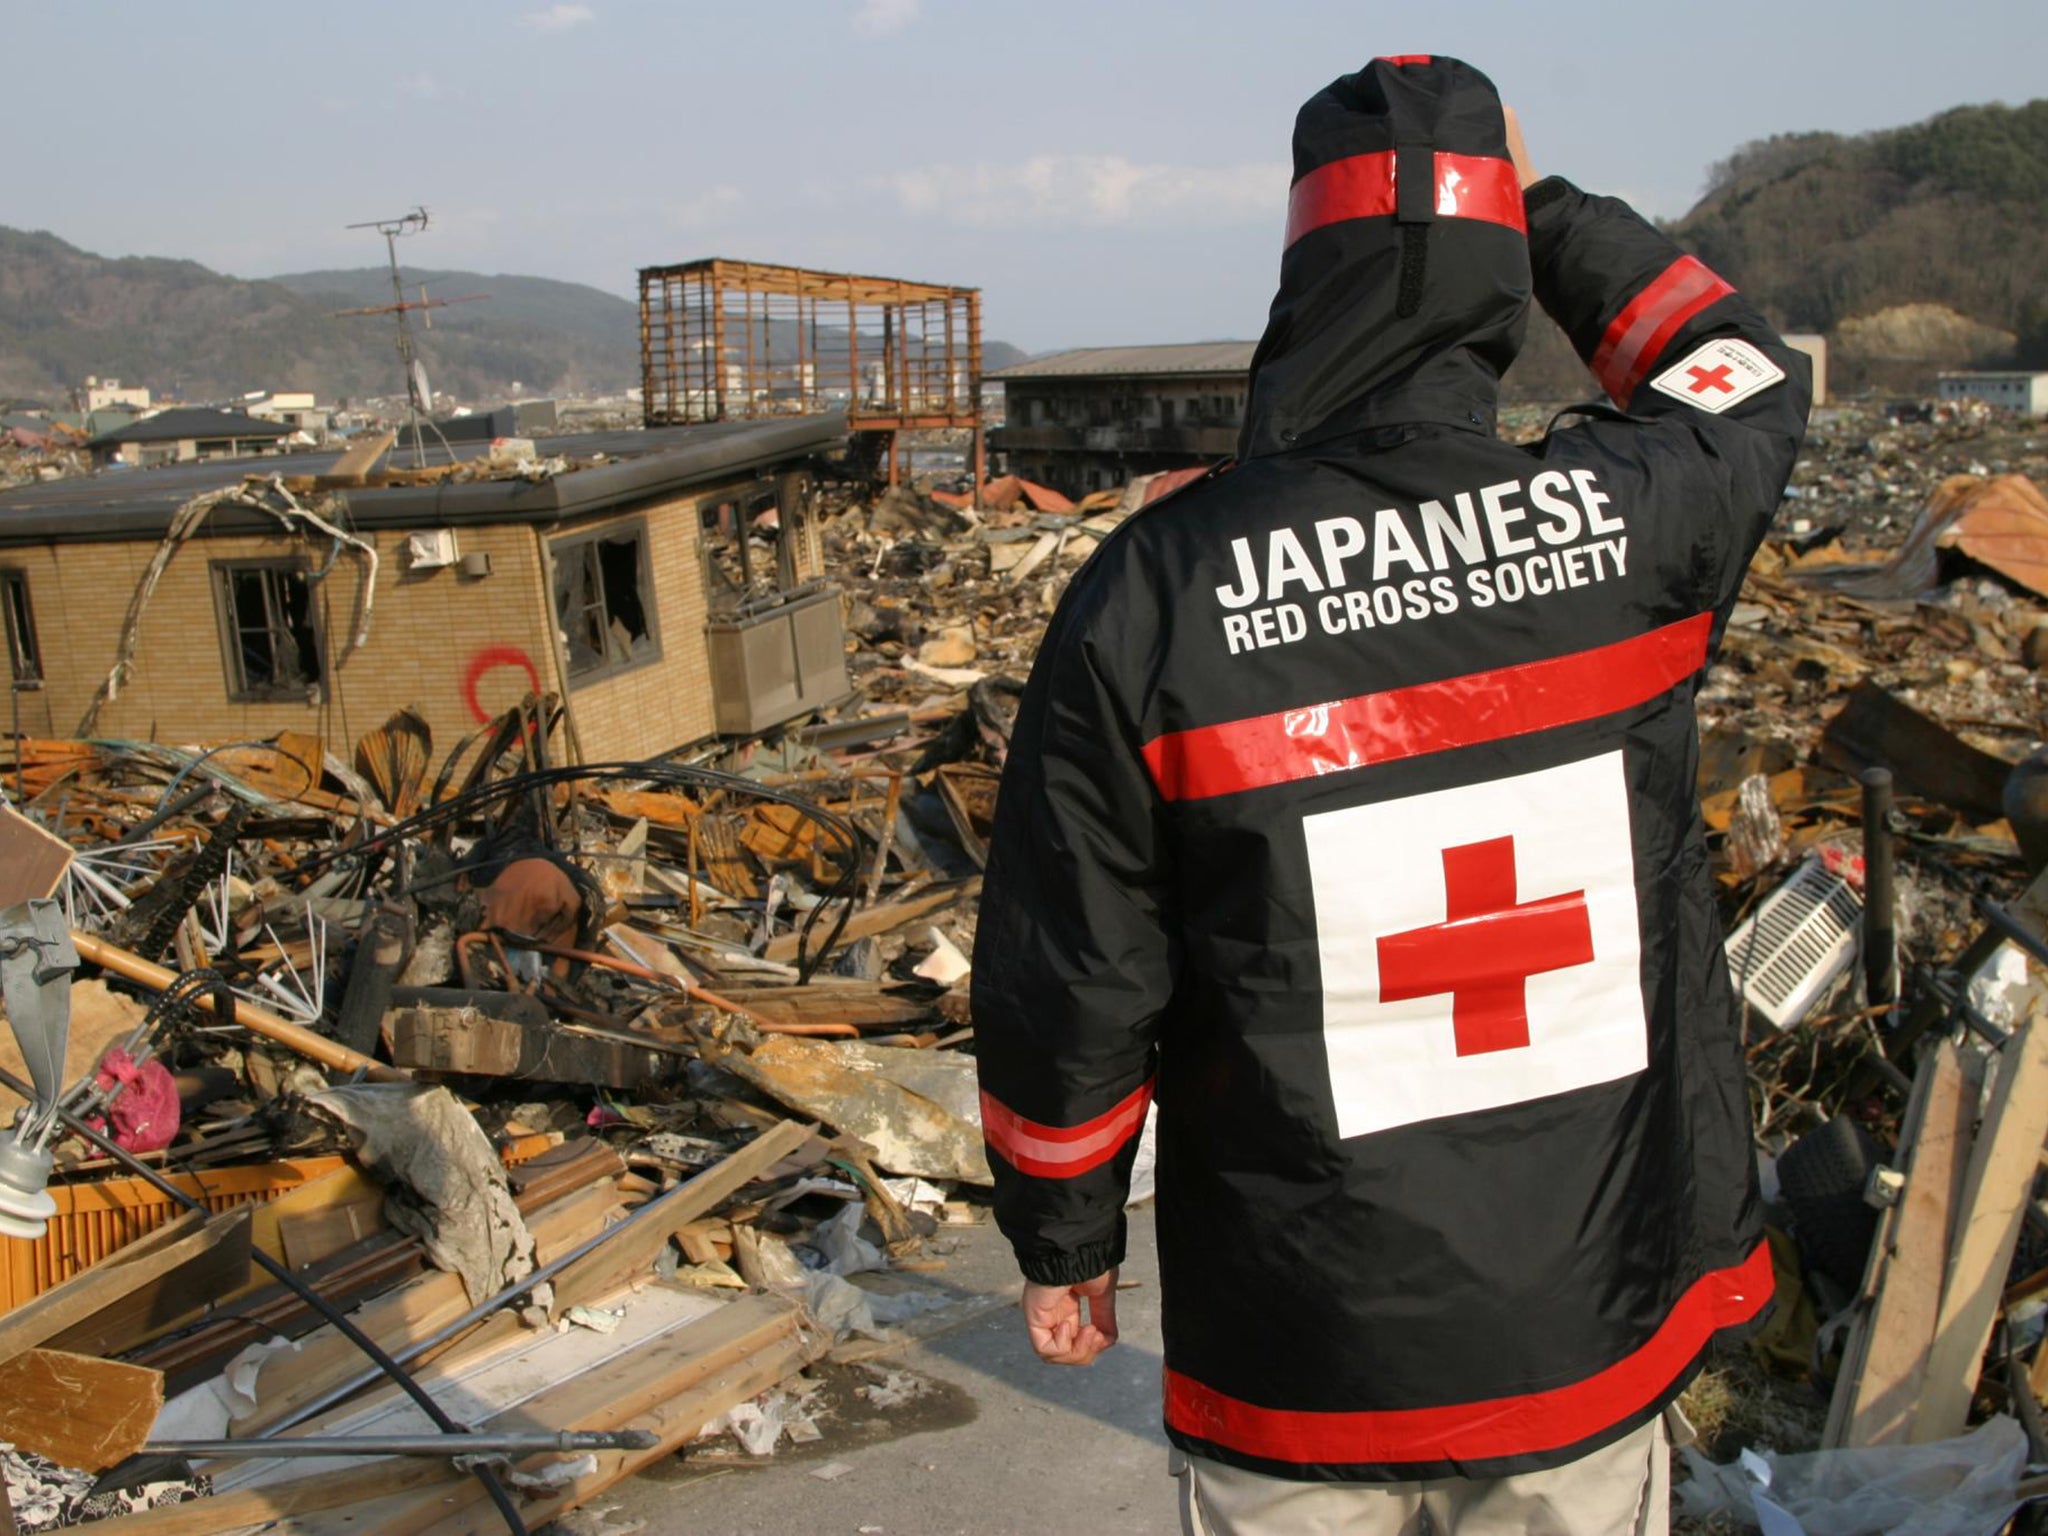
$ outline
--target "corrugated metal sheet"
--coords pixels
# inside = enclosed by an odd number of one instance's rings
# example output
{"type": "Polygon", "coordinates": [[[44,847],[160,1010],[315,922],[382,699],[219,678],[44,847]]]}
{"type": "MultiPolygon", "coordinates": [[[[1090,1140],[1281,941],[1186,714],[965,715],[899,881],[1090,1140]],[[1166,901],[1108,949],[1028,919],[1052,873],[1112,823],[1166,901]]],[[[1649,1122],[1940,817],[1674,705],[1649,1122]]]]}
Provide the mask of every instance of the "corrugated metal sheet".
{"type": "Polygon", "coordinates": [[[1081,348],[1049,355],[992,372],[988,379],[1002,381],[1098,376],[1166,376],[1248,373],[1256,343],[1248,341],[1224,341],[1144,346],[1081,348]]]}

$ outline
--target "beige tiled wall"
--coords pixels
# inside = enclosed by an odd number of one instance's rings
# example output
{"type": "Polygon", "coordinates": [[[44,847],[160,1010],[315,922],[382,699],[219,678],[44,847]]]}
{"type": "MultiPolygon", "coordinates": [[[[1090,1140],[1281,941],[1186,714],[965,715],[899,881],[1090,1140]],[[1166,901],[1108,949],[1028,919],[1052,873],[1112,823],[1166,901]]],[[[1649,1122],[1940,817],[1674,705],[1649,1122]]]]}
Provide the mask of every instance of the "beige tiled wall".
{"type": "MultiPolygon", "coordinates": [[[[635,506],[613,515],[535,530],[530,524],[458,528],[459,553],[490,555],[492,574],[466,578],[456,569],[404,570],[402,531],[374,532],[380,567],[365,646],[347,650],[361,584],[361,564],[345,551],[328,565],[329,548],[272,536],[197,537],[175,556],[144,613],[134,676],[100,712],[95,735],[176,743],[267,738],[284,729],[318,734],[346,758],[355,740],[403,706],[417,705],[433,729],[437,756],[525,694],[535,677],[549,691],[565,691],[540,542],[638,519],[647,524],[661,654],[656,661],[566,690],[582,754],[588,760],[644,758],[711,734],[713,718],[697,508],[758,483],[750,479],[635,506]],[[322,703],[231,703],[211,582],[215,560],[293,557],[326,567],[326,695],[322,703]]],[[[157,545],[138,541],[0,549],[0,564],[27,575],[47,684],[41,694],[22,694],[22,728],[32,734],[71,735],[111,664],[126,609],[157,545]]],[[[800,547],[805,576],[823,573],[815,532],[800,547]]]]}

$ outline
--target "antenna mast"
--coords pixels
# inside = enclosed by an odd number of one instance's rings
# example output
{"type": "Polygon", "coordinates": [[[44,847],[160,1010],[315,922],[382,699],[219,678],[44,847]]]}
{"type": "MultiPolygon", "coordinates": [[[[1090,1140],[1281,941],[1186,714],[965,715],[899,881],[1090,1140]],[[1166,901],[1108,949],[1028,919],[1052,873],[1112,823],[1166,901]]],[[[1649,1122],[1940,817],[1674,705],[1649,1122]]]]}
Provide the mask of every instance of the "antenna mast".
{"type": "Polygon", "coordinates": [[[406,385],[407,417],[405,425],[411,428],[417,461],[424,464],[423,427],[430,426],[431,392],[419,358],[408,316],[411,309],[454,301],[429,301],[424,298],[416,304],[405,300],[395,240],[423,232],[429,226],[429,213],[422,204],[403,216],[348,225],[348,229],[373,228],[386,239],[393,298],[392,306],[339,312],[354,315],[390,312],[395,316],[398,352],[406,385]]]}

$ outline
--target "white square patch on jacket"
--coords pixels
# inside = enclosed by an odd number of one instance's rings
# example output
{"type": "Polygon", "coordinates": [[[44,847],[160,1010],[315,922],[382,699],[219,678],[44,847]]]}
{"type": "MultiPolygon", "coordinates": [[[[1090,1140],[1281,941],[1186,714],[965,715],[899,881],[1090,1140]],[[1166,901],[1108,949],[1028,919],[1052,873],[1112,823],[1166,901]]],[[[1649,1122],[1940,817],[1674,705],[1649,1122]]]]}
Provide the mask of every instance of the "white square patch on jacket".
{"type": "Polygon", "coordinates": [[[1324,1039],[1340,1135],[1346,1138],[1560,1094],[1639,1073],[1647,1066],[1647,1029],[1640,977],[1640,943],[1629,803],[1620,750],[1590,759],[1492,781],[1305,817],[1321,970],[1324,1039]]]}
{"type": "Polygon", "coordinates": [[[1716,415],[1786,378],[1784,370],[1754,345],[1735,338],[1723,338],[1708,342],[1651,381],[1654,389],[1716,415]]]}

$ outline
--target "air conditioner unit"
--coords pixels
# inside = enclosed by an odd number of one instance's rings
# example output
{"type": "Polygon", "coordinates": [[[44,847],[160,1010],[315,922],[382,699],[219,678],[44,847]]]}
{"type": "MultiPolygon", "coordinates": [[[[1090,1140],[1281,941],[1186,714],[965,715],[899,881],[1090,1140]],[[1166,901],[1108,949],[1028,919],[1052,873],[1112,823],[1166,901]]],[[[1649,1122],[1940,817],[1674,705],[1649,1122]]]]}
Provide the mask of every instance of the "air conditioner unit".
{"type": "Polygon", "coordinates": [[[1814,854],[1729,934],[1724,950],[1737,996],[1780,1030],[1800,1020],[1851,961],[1857,946],[1863,903],[1858,885],[1814,854]]]}
{"type": "Polygon", "coordinates": [[[436,529],[412,534],[407,537],[405,548],[407,569],[434,569],[454,565],[459,557],[456,535],[453,529],[436,529]]]}

